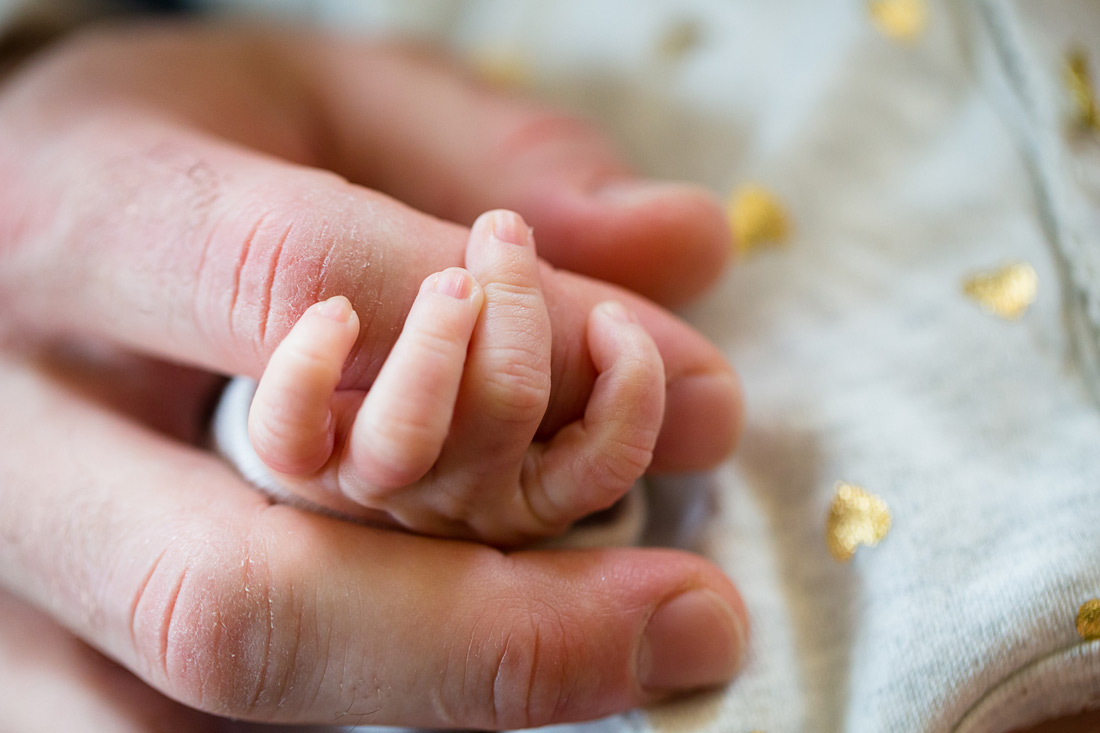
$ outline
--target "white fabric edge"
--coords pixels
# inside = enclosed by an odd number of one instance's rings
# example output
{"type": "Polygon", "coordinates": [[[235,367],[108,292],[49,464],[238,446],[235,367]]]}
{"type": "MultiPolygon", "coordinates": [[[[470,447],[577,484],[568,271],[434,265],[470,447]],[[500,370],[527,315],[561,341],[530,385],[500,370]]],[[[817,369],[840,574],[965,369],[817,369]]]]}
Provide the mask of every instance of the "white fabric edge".
{"type": "MultiPolygon", "coordinates": [[[[211,432],[214,449],[251,484],[277,502],[295,506],[311,511],[354,521],[354,519],[328,508],[312,503],[289,491],[273,476],[254,449],[248,435],[248,415],[257,385],[256,381],[245,377],[236,377],[227,384],[218,402],[212,419],[211,432]]],[[[581,522],[564,535],[536,544],[535,548],[568,548],[577,549],[636,545],[640,542],[646,526],[647,506],[644,495],[644,480],[639,480],[614,509],[605,521],[587,523],[581,522]]]]}

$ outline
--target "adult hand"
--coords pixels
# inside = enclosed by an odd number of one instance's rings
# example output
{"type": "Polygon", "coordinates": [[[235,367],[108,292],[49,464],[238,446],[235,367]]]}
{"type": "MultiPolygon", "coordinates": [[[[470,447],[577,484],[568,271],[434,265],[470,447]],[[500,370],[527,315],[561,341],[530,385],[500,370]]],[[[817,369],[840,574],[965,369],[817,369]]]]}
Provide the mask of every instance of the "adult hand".
{"type": "MultiPolygon", "coordinates": [[[[85,37],[24,70],[0,97],[0,229],[5,243],[0,280],[0,304],[7,319],[33,330],[73,331],[215,371],[258,377],[268,356],[307,306],[336,294],[349,296],[363,323],[356,353],[345,371],[345,387],[368,387],[390,347],[424,276],[462,263],[467,230],[434,217],[462,221],[495,206],[515,209],[537,230],[540,252],[552,263],[610,278],[669,303],[697,291],[719,273],[730,242],[724,215],[711,196],[691,186],[632,182],[603,139],[577,121],[501,98],[407,52],[321,38],[205,31],[142,28],[85,37]],[[330,169],[399,196],[433,216],[333,174],[330,169]]],[[[546,270],[542,284],[553,328],[552,393],[544,424],[549,432],[580,416],[595,375],[582,341],[586,314],[601,300],[620,300],[636,313],[657,343],[665,363],[668,393],[664,427],[654,455],[653,470],[690,470],[712,465],[729,452],[738,428],[739,394],[730,368],[712,345],[664,311],[618,288],[563,272],[546,270]]]]}
{"type": "MultiPolygon", "coordinates": [[[[357,184],[389,191],[433,214],[459,220],[495,205],[516,208],[539,228],[541,251],[555,261],[620,281],[671,302],[712,278],[728,237],[717,206],[696,189],[630,184],[625,170],[589,129],[488,93],[416,55],[319,38],[142,28],[88,35],[25,69],[0,97],[0,305],[8,342],[51,343],[44,358],[13,344],[0,370],[0,437],[9,448],[0,456],[0,582],[171,697],[211,713],[262,720],[476,727],[524,726],[594,717],[730,678],[740,650],[745,616],[735,590],[718,570],[699,558],[675,552],[632,550],[502,554],[487,547],[373,530],[269,504],[216,459],[180,439],[195,431],[212,386],[207,372],[258,374],[275,344],[307,305],[337,292],[352,299],[364,323],[362,343],[348,369],[352,381],[368,386],[393,339],[421,278],[461,260],[464,231],[357,184]]],[[[620,290],[547,268],[543,284],[554,327],[554,385],[547,429],[574,418],[591,388],[592,368],[581,346],[584,317],[595,303],[614,297],[634,308],[661,349],[669,378],[666,420],[654,463],[660,468],[702,468],[725,455],[737,431],[737,384],[717,351],[665,312],[620,290]]]]}

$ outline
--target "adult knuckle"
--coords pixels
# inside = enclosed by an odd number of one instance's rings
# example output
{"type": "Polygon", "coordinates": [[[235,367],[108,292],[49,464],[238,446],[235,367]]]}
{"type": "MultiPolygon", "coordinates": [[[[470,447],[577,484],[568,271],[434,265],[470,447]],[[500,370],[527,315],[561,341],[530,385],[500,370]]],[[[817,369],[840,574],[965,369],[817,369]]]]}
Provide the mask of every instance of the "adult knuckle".
{"type": "Polygon", "coordinates": [[[316,281],[324,251],[310,235],[317,228],[312,213],[291,195],[274,195],[232,223],[232,240],[226,249],[237,255],[227,264],[231,269],[228,310],[229,328],[235,341],[248,343],[257,354],[268,352],[289,329],[293,311],[300,312],[317,298],[310,295],[320,289],[316,281]]]}
{"type": "Polygon", "coordinates": [[[274,622],[283,610],[267,575],[264,558],[250,555],[247,539],[235,546],[230,542],[213,542],[189,536],[172,542],[158,560],[135,599],[131,621],[136,654],[143,671],[173,697],[201,710],[220,715],[255,717],[276,710],[289,691],[293,670],[286,662],[296,658],[296,639],[279,630],[296,625],[274,622]]]}
{"type": "Polygon", "coordinates": [[[504,599],[507,610],[484,617],[472,629],[472,638],[454,667],[458,672],[443,689],[453,692],[453,704],[446,712],[447,719],[466,725],[483,725],[494,728],[523,728],[541,725],[557,720],[570,698],[573,690],[574,649],[584,638],[553,605],[504,599]]]}
{"type": "Polygon", "coordinates": [[[350,239],[347,235],[354,216],[347,204],[348,184],[338,177],[320,172],[297,173],[293,181],[282,181],[256,187],[240,195],[239,200],[223,202],[221,214],[207,229],[196,292],[199,323],[223,324],[232,345],[249,347],[255,356],[263,358],[270,354],[304,310],[320,299],[332,270],[337,269],[350,239]]]}

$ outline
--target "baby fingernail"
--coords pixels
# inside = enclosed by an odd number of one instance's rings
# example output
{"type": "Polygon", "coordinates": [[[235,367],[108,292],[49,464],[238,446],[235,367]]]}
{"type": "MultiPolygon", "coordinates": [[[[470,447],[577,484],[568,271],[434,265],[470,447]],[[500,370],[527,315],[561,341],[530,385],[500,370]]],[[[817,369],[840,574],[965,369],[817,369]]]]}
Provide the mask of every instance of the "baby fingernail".
{"type": "Polygon", "coordinates": [[[630,206],[643,205],[668,194],[671,184],[643,179],[620,179],[607,183],[594,191],[595,195],[609,203],[630,206]]]}
{"type": "Polygon", "coordinates": [[[343,295],[330,298],[318,304],[315,311],[322,316],[341,323],[345,323],[349,320],[353,310],[350,301],[343,295]]]}
{"type": "Polygon", "coordinates": [[[640,322],[635,314],[620,303],[616,301],[605,301],[596,306],[601,312],[605,316],[621,323],[632,324],[639,324],[640,322]]]}
{"type": "Polygon", "coordinates": [[[490,226],[493,234],[499,241],[517,245],[524,245],[528,240],[529,230],[521,217],[514,212],[503,210],[491,212],[490,226]]]}
{"type": "Polygon", "coordinates": [[[638,679],[646,689],[656,692],[681,692],[714,686],[730,681],[737,669],[745,643],[743,626],[731,609],[717,594],[708,590],[698,589],[685,592],[662,604],[648,621],[640,646],[637,662],[638,679]]]}
{"type": "Polygon", "coordinates": [[[435,292],[461,300],[468,297],[472,289],[470,273],[460,268],[451,268],[436,275],[432,288],[435,292]]]}

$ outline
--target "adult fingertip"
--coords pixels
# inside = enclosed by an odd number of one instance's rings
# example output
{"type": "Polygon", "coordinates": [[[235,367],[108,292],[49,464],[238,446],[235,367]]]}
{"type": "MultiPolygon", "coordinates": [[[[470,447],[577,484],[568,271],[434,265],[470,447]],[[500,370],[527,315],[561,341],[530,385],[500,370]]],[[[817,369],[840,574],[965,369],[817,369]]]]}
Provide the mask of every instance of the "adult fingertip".
{"type": "Polygon", "coordinates": [[[742,393],[739,380],[732,371],[716,370],[707,373],[677,376],[667,384],[665,417],[655,450],[654,460],[651,470],[662,472],[695,471],[711,468],[727,458],[733,451],[740,436],[743,417],[742,393]]]}
{"type": "Polygon", "coordinates": [[[538,233],[539,254],[554,266],[620,285],[667,306],[681,304],[702,293],[720,278],[734,254],[729,221],[721,202],[710,190],[696,184],[633,179],[618,175],[611,178],[558,171],[526,183],[523,192],[508,199],[538,233]]]}
{"type": "Polygon", "coordinates": [[[625,251],[620,253],[619,271],[634,278],[634,283],[623,283],[632,289],[666,305],[677,305],[695,297],[715,283],[729,265],[733,252],[729,222],[721,203],[711,191],[695,184],[639,179],[617,179],[583,193],[590,207],[602,217],[608,241],[604,246],[612,251],[628,242],[631,250],[639,254],[647,265],[631,264],[625,251]]]}
{"type": "Polygon", "coordinates": [[[740,666],[747,638],[746,628],[738,613],[718,594],[708,589],[692,589],[674,597],[659,606],[646,624],[637,653],[636,667],[639,684],[649,693],[660,696],[687,692],[721,685],[731,680],[740,666]]]}
{"type": "Polygon", "coordinates": [[[650,205],[668,197],[680,195],[687,188],[693,188],[688,184],[640,178],[615,178],[592,189],[590,195],[599,200],[619,206],[637,207],[650,205]]]}

